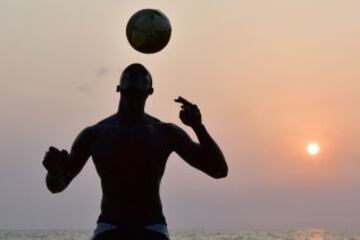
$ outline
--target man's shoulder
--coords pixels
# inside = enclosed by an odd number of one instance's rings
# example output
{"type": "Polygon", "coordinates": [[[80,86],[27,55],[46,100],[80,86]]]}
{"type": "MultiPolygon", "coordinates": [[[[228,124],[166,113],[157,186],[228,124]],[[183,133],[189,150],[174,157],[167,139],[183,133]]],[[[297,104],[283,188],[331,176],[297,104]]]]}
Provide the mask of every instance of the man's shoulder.
{"type": "Polygon", "coordinates": [[[84,128],[80,133],[80,135],[87,137],[92,137],[96,136],[96,135],[100,130],[106,128],[104,127],[109,126],[114,123],[114,117],[113,115],[108,117],[104,119],[103,119],[96,123],[92,125],[90,125],[84,128]]]}
{"type": "Polygon", "coordinates": [[[170,131],[176,132],[177,131],[182,131],[182,129],[177,125],[173,123],[169,122],[165,122],[163,123],[166,128],[170,131]]]}
{"type": "Polygon", "coordinates": [[[170,122],[166,122],[159,119],[155,117],[148,114],[146,116],[148,122],[149,122],[154,125],[156,125],[162,128],[167,131],[172,132],[184,131],[180,128],[180,127],[175,124],[170,122]]]}
{"type": "Polygon", "coordinates": [[[96,136],[96,131],[97,133],[96,127],[95,125],[91,125],[84,128],[78,135],[75,141],[76,142],[80,142],[84,143],[87,142],[91,142],[96,136]]]}
{"type": "Polygon", "coordinates": [[[162,128],[168,133],[166,134],[172,137],[177,137],[185,135],[187,135],[185,131],[180,127],[174,123],[168,122],[162,122],[160,123],[162,127],[162,128]]]}
{"type": "Polygon", "coordinates": [[[94,126],[100,127],[102,126],[109,125],[113,124],[117,122],[117,119],[116,114],[112,114],[114,115],[111,115],[97,122],[94,126]]]}
{"type": "Polygon", "coordinates": [[[165,125],[166,123],[162,121],[158,118],[149,114],[145,114],[144,122],[147,126],[149,124],[155,126],[161,126],[161,127],[165,125]]]}
{"type": "Polygon", "coordinates": [[[152,124],[166,125],[167,123],[154,116],[147,113],[145,115],[145,122],[152,124]]]}

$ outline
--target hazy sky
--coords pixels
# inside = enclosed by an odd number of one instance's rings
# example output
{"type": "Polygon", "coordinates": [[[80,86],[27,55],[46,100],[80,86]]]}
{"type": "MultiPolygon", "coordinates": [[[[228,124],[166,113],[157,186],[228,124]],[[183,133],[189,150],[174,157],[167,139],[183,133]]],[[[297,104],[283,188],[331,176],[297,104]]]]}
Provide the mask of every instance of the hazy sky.
{"type": "Polygon", "coordinates": [[[161,190],[164,209],[170,228],[301,228],[314,227],[337,228],[360,228],[360,147],[360,46],[360,0],[225,0],[101,1],[78,0],[68,1],[44,0],[0,0],[0,101],[1,117],[0,132],[0,228],[93,228],[99,212],[100,200],[100,184],[91,160],[64,193],[54,195],[47,191],[44,180],[46,173],[40,163],[49,145],[68,149],[79,131],[116,111],[119,97],[115,90],[121,71],[129,64],[139,62],[145,65],[153,75],[155,92],[149,99],[146,110],[164,121],[177,123],[193,136],[191,130],[183,125],[178,118],[179,107],[172,100],[181,95],[198,104],[203,114],[204,123],[223,150],[230,168],[227,179],[215,180],[192,168],[174,154],[170,157],[161,190]],[[134,51],[127,42],[125,32],[127,20],[137,10],[148,7],[161,9],[169,18],[173,27],[173,34],[168,46],[158,54],[146,55],[134,51]],[[304,150],[309,140],[320,143],[321,151],[317,157],[308,156],[304,150]]]}

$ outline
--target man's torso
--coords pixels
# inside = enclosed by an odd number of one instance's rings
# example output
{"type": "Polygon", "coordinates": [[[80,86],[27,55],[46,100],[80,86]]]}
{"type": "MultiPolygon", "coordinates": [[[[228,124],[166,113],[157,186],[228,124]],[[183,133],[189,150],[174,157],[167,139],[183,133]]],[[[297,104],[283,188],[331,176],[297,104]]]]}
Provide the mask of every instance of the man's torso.
{"type": "Polygon", "coordinates": [[[165,222],[163,215],[159,192],[160,182],[163,175],[167,159],[173,149],[171,135],[169,129],[170,125],[162,122],[157,119],[147,115],[139,122],[130,124],[122,123],[115,114],[94,126],[96,134],[91,145],[91,150],[94,163],[101,180],[102,190],[103,190],[102,211],[99,221],[105,221],[117,224],[121,224],[135,222],[144,223],[165,222]]]}

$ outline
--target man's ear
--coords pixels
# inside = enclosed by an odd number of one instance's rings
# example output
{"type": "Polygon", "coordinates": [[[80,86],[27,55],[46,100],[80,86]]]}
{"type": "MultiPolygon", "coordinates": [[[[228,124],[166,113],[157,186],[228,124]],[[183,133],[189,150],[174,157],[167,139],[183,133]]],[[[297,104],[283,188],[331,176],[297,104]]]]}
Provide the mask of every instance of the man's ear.
{"type": "Polygon", "coordinates": [[[153,94],[154,90],[152,87],[148,90],[148,94],[151,95],[153,94]]]}

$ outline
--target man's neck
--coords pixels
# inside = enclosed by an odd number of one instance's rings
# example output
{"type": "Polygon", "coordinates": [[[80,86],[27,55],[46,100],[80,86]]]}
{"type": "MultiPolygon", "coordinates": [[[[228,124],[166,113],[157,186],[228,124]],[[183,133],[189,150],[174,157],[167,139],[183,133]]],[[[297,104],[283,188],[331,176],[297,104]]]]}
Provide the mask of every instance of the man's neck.
{"type": "Polygon", "coordinates": [[[144,107],[145,106],[140,107],[136,109],[129,108],[127,105],[123,104],[120,103],[119,106],[117,114],[120,120],[125,122],[127,123],[131,123],[136,122],[140,120],[145,116],[144,107]]]}

